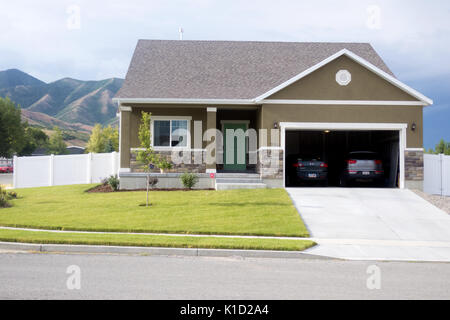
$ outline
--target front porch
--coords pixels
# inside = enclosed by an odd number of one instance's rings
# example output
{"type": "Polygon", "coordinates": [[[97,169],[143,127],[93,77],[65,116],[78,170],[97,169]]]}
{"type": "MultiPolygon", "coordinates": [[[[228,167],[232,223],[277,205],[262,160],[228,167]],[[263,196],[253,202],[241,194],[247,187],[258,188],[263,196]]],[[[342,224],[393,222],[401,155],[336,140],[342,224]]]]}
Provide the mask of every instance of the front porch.
{"type": "Polygon", "coordinates": [[[145,171],[141,164],[136,161],[136,152],[139,146],[137,135],[142,111],[152,113],[151,133],[154,151],[172,163],[172,168],[162,172],[156,167],[151,170],[151,174],[159,180],[156,188],[181,188],[180,175],[187,172],[197,173],[199,180],[197,188],[204,189],[252,188],[273,187],[282,187],[282,152],[281,148],[275,148],[278,154],[277,159],[279,167],[274,169],[266,160],[273,156],[274,148],[264,147],[266,140],[261,141],[259,134],[261,119],[261,107],[253,106],[205,107],[195,106],[184,107],[166,106],[162,108],[153,106],[137,105],[128,107],[121,107],[120,132],[120,141],[121,169],[119,174],[121,181],[121,188],[128,189],[139,189],[145,186],[145,171]],[[176,133],[175,126],[187,128],[185,134],[176,133]]]}

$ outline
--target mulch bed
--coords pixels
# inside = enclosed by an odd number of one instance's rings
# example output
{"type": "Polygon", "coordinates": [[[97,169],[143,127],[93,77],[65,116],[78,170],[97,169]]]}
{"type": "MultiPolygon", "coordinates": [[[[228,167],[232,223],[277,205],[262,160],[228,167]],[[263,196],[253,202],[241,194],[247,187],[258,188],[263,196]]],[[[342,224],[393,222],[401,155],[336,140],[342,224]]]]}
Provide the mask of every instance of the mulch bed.
{"type": "Polygon", "coordinates": [[[106,184],[102,184],[94,187],[87,190],[85,191],[88,193],[105,193],[114,192],[110,185],[106,184]]]}
{"type": "MultiPolygon", "coordinates": [[[[100,193],[121,192],[127,192],[142,191],[146,191],[146,188],[142,189],[124,190],[113,191],[113,189],[108,185],[99,185],[85,191],[88,193],[100,193]]],[[[209,190],[207,191],[216,190],[212,188],[206,189],[197,189],[177,188],[173,188],[169,189],[149,189],[149,191],[199,191],[204,190],[202,191],[209,190]]]]}

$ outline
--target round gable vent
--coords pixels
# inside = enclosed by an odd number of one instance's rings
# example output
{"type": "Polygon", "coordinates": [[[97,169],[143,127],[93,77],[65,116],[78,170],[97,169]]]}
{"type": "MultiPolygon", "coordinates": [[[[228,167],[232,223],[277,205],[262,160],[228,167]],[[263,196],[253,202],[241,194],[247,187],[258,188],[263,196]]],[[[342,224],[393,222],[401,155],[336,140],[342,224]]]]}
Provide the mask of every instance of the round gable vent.
{"type": "Polygon", "coordinates": [[[343,86],[347,86],[351,81],[351,73],[347,70],[341,70],[337,72],[336,77],[336,81],[339,85],[343,86]]]}

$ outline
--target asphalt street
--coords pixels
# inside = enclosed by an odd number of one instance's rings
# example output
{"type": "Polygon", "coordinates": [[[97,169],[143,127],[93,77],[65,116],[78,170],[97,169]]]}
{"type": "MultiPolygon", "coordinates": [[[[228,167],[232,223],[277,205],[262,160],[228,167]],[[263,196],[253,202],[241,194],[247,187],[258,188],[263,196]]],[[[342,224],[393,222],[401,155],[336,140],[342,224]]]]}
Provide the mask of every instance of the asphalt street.
{"type": "Polygon", "coordinates": [[[370,262],[331,260],[262,259],[224,258],[180,257],[121,255],[52,254],[4,252],[0,254],[0,299],[450,299],[450,264],[446,263],[370,262]]]}

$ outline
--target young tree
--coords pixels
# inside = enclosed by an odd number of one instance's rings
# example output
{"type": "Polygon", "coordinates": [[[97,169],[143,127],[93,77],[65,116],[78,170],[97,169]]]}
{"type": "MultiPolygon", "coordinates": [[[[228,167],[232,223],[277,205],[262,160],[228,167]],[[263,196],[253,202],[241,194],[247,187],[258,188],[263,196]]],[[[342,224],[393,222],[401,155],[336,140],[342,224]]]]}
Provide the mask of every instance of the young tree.
{"type": "Polygon", "coordinates": [[[54,131],[49,140],[48,148],[47,153],[50,154],[60,155],[67,154],[67,150],[66,147],[67,147],[63,139],[62,131],[57,127],[52,128],[54,131]]]}
{"type": "Polygon", "coordinates": [[[0,97],[0,157],[10,158],[12,155],[21,151],[24,145],[24,129],[23,125],[21,121],[21,111],[20,106],[16,106],[9,98],[4,99],[0,97]]]}
{"type": "Polygon", "coordinates": [[[89,140],[86,149],[87,152],[100,153],[107,153],[115,151],[118,151],[119,146],[119,137],[118,130],[113,128],[110,126],[103,128],[100,124],[96,124],[93,129],[89,140]]]}
{"type": "Polygon", "coordinates": [[[150,171],[154,166],[158,167],[162,167],[171,168],[171,164],[167,161],[155,153],[151,145],[151,134],[150,130],[151,118],[151,113],[142,112],[141,122],[139,127],[138,136],[140,143],[140,150],[136,151],[136,159],[142,166],[142,167],[147,174],[146,187],[147,191],[147,195],[146,206],[150,205],[149,204],[149,193],[150,175],[150,171]]]}
{"type": "Polygon", "coordinates": [[[93,129],[88,142],[87,145],[86,150],[87,152],[100,153],[104,150],[106,143],[105,139],[104,139],[102,126],[100,124],[96,124],[93,129]]]}
{"type": "Polygon", "coordinates": [[[444,139],[441,139],[439,143],[439,144],[436,145],[435,150],[433,153],[437,154],[441,154],[450,155],[450,143],[445,141],[444,139]]]}
{"type": "Polygon", "coordinates": [[[446,143],[445,143],[444,139],[441,139],[439,143],[439,144],[436,145],[435,152],[438,154],[444,154],[445,152],[446,147],[446,143]]]}
{"type": "Polygon", "coordinates": [[[106,141],[105,152],[108,152],[119,151],[119,135],[118,130],[117,128],[113,128],[109,125],[103,129],[103,134],[105,138],[106,141]]]}
{"type": "Polygon", "coordinates": [[[26,123],[25,124],[24,145],[22,149],[19,153],[20,156],[28,156],[32,154],[36,149],[40,148],[47,149],[48,147],[49,138],[45,132],[39,128],[31,127],[26,123]]]}

